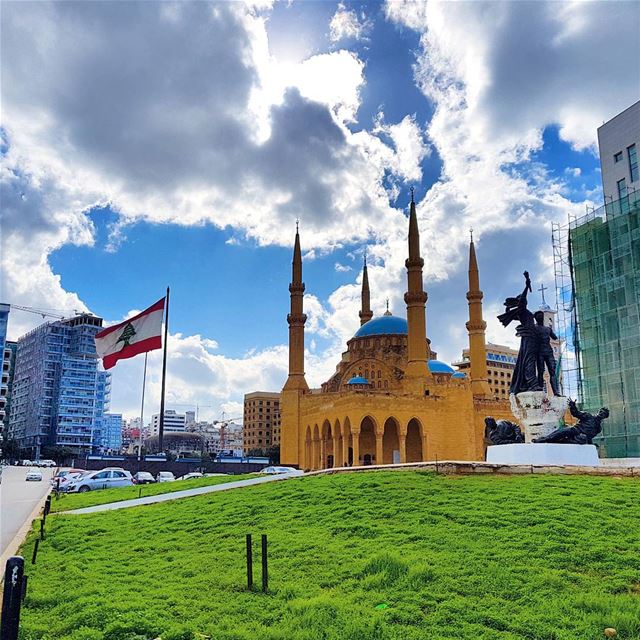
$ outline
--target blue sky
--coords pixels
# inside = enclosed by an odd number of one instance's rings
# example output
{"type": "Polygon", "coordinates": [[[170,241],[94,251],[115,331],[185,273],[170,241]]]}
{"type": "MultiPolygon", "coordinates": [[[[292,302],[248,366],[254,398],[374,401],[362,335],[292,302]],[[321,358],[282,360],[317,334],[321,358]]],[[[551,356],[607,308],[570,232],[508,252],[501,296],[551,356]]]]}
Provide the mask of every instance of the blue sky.
{"type": "MultiPolygon", "coordinates": [[[[395,314],[403,315],[406,214],[410,186],[415,186],[428,292],[428,334],[442,358],[453,361],[466,345],[466,256],[469,227],[477,236],[489,339],[514,342],[494,319],[503,297],[519,287],[522,269],[529,268],[537,284],[553,285],[549,225],[602,200],[595,128],[635,101],[627,80],[636,62],[621,33],[611,61],[612,37],[604,26],[632,24],[638,9],[627,3],[589,3],[573,6],[560,21],[555,3],[383,3],[281,2],[244,5],[237,3],[98,3],[33,3],[18,16],[17,5],[7,5],[3,46],[4,197],[2,300],[15,304],[64,310],[87,308],[113,323],[155,301],[171,285],[170,400],[211,405],[211,415],[238,410],[244,392],[281,387],[286,371],[288,287],[295,218],[300,218],[307,300],[308,378],[316,386],[331,374],[347,339],[358,325],[359,279],[364,247],[368,250],[374,311],[381,314],[387,297],[395,314]]],[[[112,410],[135,414],[141,363],[129,362],[113,370],[112,410]]],[[[15,311],[9,324],[13,338],[32,327],[39,319],[15,311]]],[[[158,374],[152,369],[148,411],[157,404],[158,374]]]]}

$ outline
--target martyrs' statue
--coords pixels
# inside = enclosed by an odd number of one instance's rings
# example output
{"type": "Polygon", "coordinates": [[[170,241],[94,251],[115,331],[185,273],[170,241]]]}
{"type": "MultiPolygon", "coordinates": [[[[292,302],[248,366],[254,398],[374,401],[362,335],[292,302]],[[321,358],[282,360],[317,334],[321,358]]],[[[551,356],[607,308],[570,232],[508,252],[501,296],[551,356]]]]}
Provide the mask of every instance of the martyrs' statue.
{"type": "Polygon", "coordinates": [[[507,420],[501,420],[497,421],[492,417],[485,417],[485,440],[487,444],[496,445],[522,443],[524,442],[524,438],[519,426],[507,420]]]}
{"type": "Polygon", "coordinates": [[[544,325],[544,315],[543,311],[538,311],[533,314],[536,323],[535,328],[538,338],[538,356],[537,360],[538,382],[542,389],[544,386],[544,377],[545,365],[549,374],[550,385],[555,396],[560,396],[556,372],[556,362],[553,349],[550,343],[551,339],[556,340],[558,339],[551,327],[544,325]]]}
{"type": "Polygon", "coordinates": [[[592,444],[592,439],[602,431],[601,422],[609,416],[609,410],[605,407],[601,408],[596,415],[578,410],[574,400],[570,400],[569,405],[570,414],[579,420],[575,426],[561,428],[554,431],[546,436],[534,439],[533,443],[587,444],[592,444]]]}
{"type": "Polygon", "coordinates": [[[527,292],[532,291],[529,273],[524,271],[525,285],[523,292],[515,297],[510,297],[505,300],[505,312],[497,317],[506,328],[512,321],[517,319],[519,323],[516,328],[516,335],[522,339],[511,381],[510,394],[516,394],[527,391],[540,391],[544,388],[539,380],[537,372],[539,347],[539,339],[533,314],[527,307],[527,292]]]}

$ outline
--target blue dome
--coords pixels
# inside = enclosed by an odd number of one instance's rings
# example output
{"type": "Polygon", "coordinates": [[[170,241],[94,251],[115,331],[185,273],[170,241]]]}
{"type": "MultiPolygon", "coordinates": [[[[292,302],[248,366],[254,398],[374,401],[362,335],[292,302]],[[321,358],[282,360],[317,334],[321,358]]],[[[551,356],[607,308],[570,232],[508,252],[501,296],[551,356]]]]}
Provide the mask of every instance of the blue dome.
{"type": "Polygon", "coordinates": [[[458,371],[452,375],[452,378],[462,379],[466,379],[466,377],[467,377],[465,373],[458,371]]]}
{"type": "Polygon", "coordinates": [[[408,334],[408,327],[406,319],[391,315],[384,315],[368,321],[358,329],[354,337],[363,337],[377,335],[402,334],[408,334]]]}
{"type": "Polygon", "coordinates": [[[448,364],[444,362],[437,360],[429,360],[428,365],[430,372],[436,374],[456,374],[455,370],[448,364]]]}
{"type": "Polygon", "coordinates": [[[367,379],[363,377],[355,376],[354,375],[347,383],[348,385],[353,384],[368,385],[369,383],[367,379]]]}

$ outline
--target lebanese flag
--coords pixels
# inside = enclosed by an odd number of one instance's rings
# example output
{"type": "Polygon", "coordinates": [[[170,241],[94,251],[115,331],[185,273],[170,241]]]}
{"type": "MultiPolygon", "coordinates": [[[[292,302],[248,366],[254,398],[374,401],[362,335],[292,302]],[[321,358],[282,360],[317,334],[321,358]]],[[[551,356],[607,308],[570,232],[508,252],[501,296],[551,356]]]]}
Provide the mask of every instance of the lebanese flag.
{"type": "Polygon", "coordinates": [[[95,334],[95,343],[98,356],[102,358],[104,369],[110,369],[116,364],[118,360],[130,358],[142,353],[162,348],[162,337],[161,337],[165,303],[164,297],[141,313],[118,324],[107,328],[95,334]]]}

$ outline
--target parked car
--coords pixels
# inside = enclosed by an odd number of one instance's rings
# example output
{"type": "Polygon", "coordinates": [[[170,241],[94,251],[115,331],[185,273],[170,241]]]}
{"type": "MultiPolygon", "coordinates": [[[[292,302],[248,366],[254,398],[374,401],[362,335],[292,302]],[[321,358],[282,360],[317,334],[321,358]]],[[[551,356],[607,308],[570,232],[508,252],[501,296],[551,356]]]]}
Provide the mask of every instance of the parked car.
{"type": "Polygon", "coordinates": [[[158,473],[156,477],[156,481],[160,483],[167,482],[171,482],[175,481],[175,477],[173,473],[171,472],[166,471],[162,471],[158,473]]]}
{"type": "Polygon", "coordinates": [[[39,460],[38,466],[46,468],[52,468],[57,466],[55,461],[49,459],[39,460]]]}
{"type": "Polygon", "coordinates": [[[81,475],[88,472],[82,469],[71,468],[69,469],[64,469],[55,474],[51,480],[51,485],[55,487],[59,478],[61,482],[66,481],[70,475],[81,475]]]}
{"type": "Polygon", "coordinates": [[[34,463],[32,461],[25,459],[26,460],[22,460],[20,463],[21,466],[25,466],[32,467],[34,463]]]}
{"type": "Polygon", "coordinates": [[[120,468],[108,468],[102,470],[89,472],[72,479],[67,482],[64,490],[69,493],[78,492],[85,492],[93,490],[112,488],[126,486],[133,486],[133,480],[130,472],[120,468]]]}
{"type": "Polygon", "coordinates": [[[152,474],[149,472],[140,471],[133,475],[133,482],[136,484],[146,484],[155,483],[156,481],[152,474]]]}
{"type": "Polygon", "coordinates": [[[292,475],[303,475],[302,471],[292,467],[282,466],[271,466],[263,469],[260,473],[271,475],[287,474],[292,475]]]}
{"type": "Polygon", "coordinates": [[[39,469],[32,467],[27,472],[25,478],[26,481],[42,481],[43,477],[42,473],[39,469]]]}
{"type": "Polygon", "coordinates": [[[190,472],[178,478],[178,480],[187,480],[195,478],[200,478],[204,477],[204,474],[197,472],[190,472]]]}

